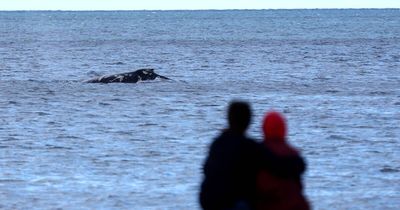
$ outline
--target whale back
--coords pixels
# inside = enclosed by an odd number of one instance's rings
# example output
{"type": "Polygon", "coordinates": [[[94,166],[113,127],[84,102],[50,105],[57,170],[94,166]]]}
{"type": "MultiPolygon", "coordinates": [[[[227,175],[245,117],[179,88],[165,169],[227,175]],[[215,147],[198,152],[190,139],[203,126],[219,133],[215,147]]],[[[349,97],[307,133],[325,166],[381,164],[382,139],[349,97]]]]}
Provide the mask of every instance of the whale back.
{"type": "Polygon", "coordinates": [[[153,69],[147,68],[149,69],[140,69],[133,72],[122,73],[118,74],[111,75],[107,75],[96,78],[87,81],[85,82],[94,83],[135,83],[141,81],[149,80],[153,80],[158,78],[165,79],[169,80],[169,78],[156,74],[153,69]]]}

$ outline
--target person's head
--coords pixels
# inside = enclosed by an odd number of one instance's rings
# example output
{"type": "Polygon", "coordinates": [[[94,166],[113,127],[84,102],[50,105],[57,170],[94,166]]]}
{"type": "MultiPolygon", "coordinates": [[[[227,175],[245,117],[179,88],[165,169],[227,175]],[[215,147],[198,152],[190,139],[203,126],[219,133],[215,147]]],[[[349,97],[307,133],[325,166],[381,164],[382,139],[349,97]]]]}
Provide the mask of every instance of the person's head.
{"type": "Polygon", "coordinates": [[[241,101],[234,101],[230,103],[228,111],[228,117],[229,129],[232,131],[239,133],[244,133],[248,127],[250,123],[251,119],[251,113],[250,106],[248,103],[241,101]]]}
{"type": "Polygon", "coordinates": [[[262,127],[263,129],[264,136],[266,140],[271,139],[276,140],[280,140],[284,141],[286,137],[286,130],[287,130],[284,116],[278,112],[274,111],[270,111],[265,115],[262,127]]]}

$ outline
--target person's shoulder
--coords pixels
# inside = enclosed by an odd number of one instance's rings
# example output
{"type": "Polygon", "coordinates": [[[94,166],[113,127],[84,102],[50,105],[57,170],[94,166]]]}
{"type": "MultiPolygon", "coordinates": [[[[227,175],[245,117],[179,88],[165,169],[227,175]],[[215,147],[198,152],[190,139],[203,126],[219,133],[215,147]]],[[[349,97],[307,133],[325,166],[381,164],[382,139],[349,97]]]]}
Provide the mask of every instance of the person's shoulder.
{"type": "Polygon", "coordinates": [[[259,140],[255,138],[246,136],[247,137],[244,137],[246,141],[248,144],[256,147],[260,147],[262,145],[260,140],[259,140]]]}
{"type": "Polygon", "coordinates": [[[216,143],[224,141],[231,138],[231,135],[225,130],[222,131],[214,138],[213,143],[216,143]]]}
{"type": "Polygon", "coordinates": [[[250,151],[251,152],[258,153],[262,152],[263,148],[262,144],[256,139],[254,138],[248,137],[244,137],[244,141],[242,141],[242,145],[243,149],[246,149],[250,151]]]}
{"type": "Polygon", "coordinates": [[[216,148],[223,147],[231,141],[228,140],[232,139],[232,136],[225,130],[224,130],[221,132],[215,137],[214,138],[210,146],[212,148],[216,148]]]}

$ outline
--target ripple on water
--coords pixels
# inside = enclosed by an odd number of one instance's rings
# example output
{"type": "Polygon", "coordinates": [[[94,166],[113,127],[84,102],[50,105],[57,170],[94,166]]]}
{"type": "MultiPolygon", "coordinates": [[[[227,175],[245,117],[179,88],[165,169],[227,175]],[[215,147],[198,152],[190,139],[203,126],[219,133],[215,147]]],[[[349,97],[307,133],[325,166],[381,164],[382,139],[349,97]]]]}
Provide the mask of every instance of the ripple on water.
{"type": "Polygon", "coordinates": [[[19,183],[23,183],[24,181],[25,180],[13,179],[0,179],[0,184],[8,184],[19,183]]]}
{"type": "Polygon", "coordinates": [[[400,172],[400,169],[393,168],[388,166],[384,166],[381,170],[380,168],[380,172],[385,173],[396,173],[400,172]]]}
{"type": "Polygon", "coordinates": [[[345,136],[333,134],[332,136],[331,134],[328,138],[328,139],[337,140],[350,140],[350,138],[345,137],[345,136]]]}
{"type": "Polygon", "coordinates": [[[369,95],[376,96],[382,96],[390,94],[390,92],[384,91],[373,91],[369,92],[369,95]]]}

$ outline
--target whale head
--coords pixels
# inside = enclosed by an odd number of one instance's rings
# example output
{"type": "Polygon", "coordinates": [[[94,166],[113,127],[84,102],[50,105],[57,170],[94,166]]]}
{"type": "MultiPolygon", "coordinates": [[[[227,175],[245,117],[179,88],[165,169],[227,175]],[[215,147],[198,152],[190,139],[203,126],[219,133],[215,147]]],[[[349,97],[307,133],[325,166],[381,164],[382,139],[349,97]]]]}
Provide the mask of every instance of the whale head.
{"type": "Polygon", "coordinates": [[[162,79],[166,79],[168,80],[170,79],[164,76],[162,76],[154,72],[154,69],[150,69],[150,68],[148,69],[140,69],[136,71],[141,79],[142,80],[153,80],[158,78],[162,79]]]}

